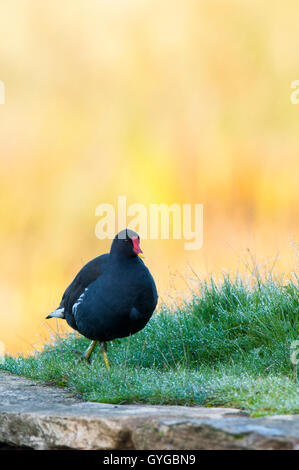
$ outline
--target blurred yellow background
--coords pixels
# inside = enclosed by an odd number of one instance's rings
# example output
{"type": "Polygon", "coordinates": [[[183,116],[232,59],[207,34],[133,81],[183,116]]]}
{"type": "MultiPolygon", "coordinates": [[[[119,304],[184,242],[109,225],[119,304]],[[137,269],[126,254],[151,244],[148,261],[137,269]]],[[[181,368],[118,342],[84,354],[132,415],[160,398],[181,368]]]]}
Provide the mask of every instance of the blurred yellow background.
{"type": "MultiPolygon", "coordinates": [[[[37,0],[9,0],[0,4],[0,79],[6,87],[6,103],[0,106],[0,212],[1,216],[0,337],[9,352],[28,351],[46,338],[49,333],[43,317],[57,306],[65,288],[85,262],[110,248],[110,240],[99,241],[95,235],[95,208],[102,203],[116,204],[118,195],[127,195],[127,203],[204,204],[204,243],[200,251],[184,251],[184,241],[144,240],[141,245],[163,300],[173,282],[172,272],[186,270],[188,262],[203,279],[210,273],[218,274],[223,269],[246,269],[241,261],[248,247],[261,263],[277,257],[276,270],[287,275],[296,268],[295,244],[298,238],[299,105],[290,104],[291,82],[299,78],[299,19],[298,0],[263,2],[256,0],[70,0],[41,2],[37,0]]],[[[56,328],[54,320],[49,326],[56,328]]]]}

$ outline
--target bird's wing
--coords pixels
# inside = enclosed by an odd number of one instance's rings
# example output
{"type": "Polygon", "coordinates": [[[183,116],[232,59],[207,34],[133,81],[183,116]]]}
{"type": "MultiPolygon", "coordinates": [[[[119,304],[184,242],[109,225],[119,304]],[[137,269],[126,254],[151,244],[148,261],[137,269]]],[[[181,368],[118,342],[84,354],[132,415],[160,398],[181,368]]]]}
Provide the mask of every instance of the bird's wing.
{"type": "Polygon", "coordinates": [[[109,254],[104,254],[92,260],[85,265],[79,272],[71,283],[64,292],[59,308],[64,308],[65,314],[71,314],[73,305],[88,286],[91,283],[97,279],[103,272],[109,256],[109,254]]]}

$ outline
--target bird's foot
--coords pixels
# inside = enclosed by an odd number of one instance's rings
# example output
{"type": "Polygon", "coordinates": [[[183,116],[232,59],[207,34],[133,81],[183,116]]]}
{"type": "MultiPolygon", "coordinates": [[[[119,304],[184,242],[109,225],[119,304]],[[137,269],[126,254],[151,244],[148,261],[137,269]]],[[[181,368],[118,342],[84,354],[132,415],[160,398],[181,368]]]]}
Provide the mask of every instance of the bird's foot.
{"type": "Polygon", "coordinates": [[[93,352],[97,344],[97,341],[92,341],[87,349],[83,352],[79,350],[75,349],[73,349],[73,351],[81,356],[79,359],[80,361],[84,360],[89,363],[91,355],[93,352]]]}
{"type": "Polygon", "coordinates": [[[72,351],[76,353],[76,354],[80,356],[78,360],[78,362],[82,362],[84,361],[89,363],[90,361],[90,356],[88,356],[86,355],[86,351],[81,351],[76,349],[72,349],[72,351]]]}

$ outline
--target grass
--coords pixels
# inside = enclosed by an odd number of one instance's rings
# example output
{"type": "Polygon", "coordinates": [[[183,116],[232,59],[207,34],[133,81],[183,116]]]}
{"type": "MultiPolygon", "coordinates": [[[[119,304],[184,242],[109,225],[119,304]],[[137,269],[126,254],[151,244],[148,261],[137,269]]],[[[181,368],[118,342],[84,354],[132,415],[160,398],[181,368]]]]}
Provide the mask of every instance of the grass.
{"type": "Polygon", "coordinates": [[[107,374],[100,352],[96,351],[90,364],[79,363],[72,349],[85,349],[89,341],[72,333],[66,337],[54,336],[52,344],[46,344],[42,352],[36,352],[30,357],[6,357],[0,367],[10,372],[65,387],[87,400],[111,403],[141,403],[218,406],[236,407],[247,411],[253,416],[272,414],[299,413],[299,403],[297,367],[290,359],[291,342],[299,339],[299,311],[298,280],[296,276],[286,284],[269,276],[263,281],[259,278],[249,282],[238,277],[233,280],[225,274],[220,282],[198,282],[191,299],[171,308],[164,305],[153,317],[144,330],[131,337],[108,343],[108,352],[111,368],[107,374]]]}

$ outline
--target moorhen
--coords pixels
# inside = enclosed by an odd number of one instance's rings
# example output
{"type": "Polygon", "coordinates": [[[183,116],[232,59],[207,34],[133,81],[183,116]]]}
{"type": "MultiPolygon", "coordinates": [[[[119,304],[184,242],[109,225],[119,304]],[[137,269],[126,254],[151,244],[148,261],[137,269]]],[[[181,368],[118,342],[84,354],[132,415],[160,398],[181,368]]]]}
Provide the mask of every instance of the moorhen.
{"type": "Polygon", "coordinates": [[[84,353],[80,352],[83,358],[88,361],[98,342],[100,342],[106,368],[110,369],[107,354],[107,341],[128,336],[136,333],[145,327],[152,315],[157,304],[158,296],[154,280],[150,272],[140,257],[142,251],[140,247],[140,239],[137,233],[128,228],[119,232],[114,239],[109,253],[99,256],[87,263],[79,272],[64,293],[59,307],[45,318],[64,318],[71,327],[92,341],[90,345],[84,353]]]}

